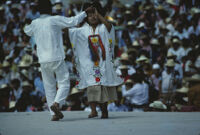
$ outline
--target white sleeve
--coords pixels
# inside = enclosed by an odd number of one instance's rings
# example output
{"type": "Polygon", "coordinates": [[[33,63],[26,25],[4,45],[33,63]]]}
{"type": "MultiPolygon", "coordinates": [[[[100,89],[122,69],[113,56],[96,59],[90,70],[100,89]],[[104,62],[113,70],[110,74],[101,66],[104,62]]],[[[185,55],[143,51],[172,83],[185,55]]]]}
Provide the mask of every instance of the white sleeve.
{"type": "Polygon", "coordinates": [[[122,94],[124,97],[133,96],[135,93],[135,88],[134,87],[130,88],[132,89],[126,90],[126,88],[124,84],[122,87],[122,94]]]}
{"type": "Polygon", "coordinates": [[[69,32],[68,35],[69,33],[69,38],[73,49],[73,45],[75,45],[77,41],[76,37],[77,39],[77,28],[70,28],[68,32],[69,32]]]}
{"type": "Polygon", "coordinates": [[[75,16],[71,17],[57,16],[55,16],[52,20],[53,25],[59,26],[61,29],[68,27],[72,27],[77,25],[83,21],[83,19],[88,15],[84,12],[86,11],[84,11],[79,14],[75,16]]]}
{"type": "Polygon", "coordinates": [[[29,24],[31,25],[26,25],[24,28],[24,32],[29,36],[33,36],[33,27],[32,29],[33,25],[32,27],[33,24],[29,24]]]}

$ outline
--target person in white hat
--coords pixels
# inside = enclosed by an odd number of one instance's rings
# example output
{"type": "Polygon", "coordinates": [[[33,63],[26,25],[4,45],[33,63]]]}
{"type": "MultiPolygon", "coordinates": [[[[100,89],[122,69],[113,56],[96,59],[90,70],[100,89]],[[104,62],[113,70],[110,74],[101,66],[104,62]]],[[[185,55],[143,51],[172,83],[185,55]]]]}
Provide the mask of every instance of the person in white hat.
{"type": "Polygon", "coordinates": [[[63,8],[63,4],[61,0],[55,0],[53,8],[53,12],[56,16],[57,15],[65,16],[65,10],[63,8]]]}
{"type": "Polygon", "coordinates": [[[150,78],[152,81],[153,86],[154,90],[153,88],[152,92],[149,93],[150,95],[149,94],[150,102],[153,101],[157,100],[159,97],[159,93],[161,89],[161,70],[160,65],[156,63],[157,64],[153,64],[152,70],[153,68],[153,73],[150,78]]]}
{"type": "Polygon", "coordinates": [[[171,60],[170,59],[174,61],[175,63],[174,70],[178,72],[179,75],[177,76],[179,77],[178,80],[180,81],[177,81],[177,85],[179,88],[182,84],[181,85],[183,77],[183,72],[182,63],[176,60],[177,56],[174,54],[170,52],[168,52],[167,56],[167,60],[171,60]]]}
{"type": "Polygon", "coordinates": [[[168,59],[166,63],[165,64],[166,68],[162,73],[162,82],[160,96],[164,101],[167,104],[171,104],[173,100],[174,95],[177,85],[176,85],[179,80],[177,79],[179,79],[179,75],[177,71],[175,71],[174,66],[175,66],[175,62],[171,59],[169,61],[168,59]]]}
{"type": "MultiPolygon", "coordinates": [[[[92,110],[88,117],[89,118],[97,117],[98,115],[96,110],[96,106],[99,105],[102,111],[102,119],[108,118],[107,103],[108,101],[113,100],[111,101],[117,100],[116,86],[122,85],[123,80],[116,74],[113,63],[115,35],[115,31],[113,26],[103,17],[104,15],[100,3],[95,2],[93,3],[95,10],[89,13],[86,21],[81,28],[77,28],[69,29],[69,35],[70,39],[73,49],[75,57],[75,61],[77,65],[76,67],[78,71],[80,78],[80,83],[76,86],[80,89],[86,88],[87,90],[88,101],[92,110]]],[[[84,7],[85,8],[91,4],[86,3],[84,7]]]]}
{"type": "Polygon", "coordinates": [[[37,7],[35,2],[31,2],[30,5],[30,9],[26,14],[26,19],[30,19],[33,20],[40,17],[40,13],[37,11],[37,7]]]}
{"type": "Polygon", "coordinates": [[[171,46],[168,50],[168,53],[171,53],[176,55],[177,56],[176,60],[179,60],[177,61],[182,62],[182,57],[186,55],[184,50],[181,44],[181,41],[177,38],[173,38],[172,41],[172,48],[171,46]]]}
{"type": "Polygon", "coordinates": [[[143,111],[143,107],[144,108],[146,104],[148,104],[149,97],[148,92],[148,85],[144,85],[142,81],[142,77],[138,74],[134,74],[133,76],[132,74],[133,85],[130,89],[130,86],[129,88],[125,85],[122,86],[122,93],[123,97],[128,97],[128,101],[129,101],[131,108],[132,106],[133,111],[137,112],[138,111],[143,111]]]}
{"type": "Polygon", "coordinates": [[[24,31],[28,36],[34,36],[37,47],[37,53],[41,67],[42,76],[44,84],[46,94],[47,102],[49,107],[50,113],[52,116],[52,121],[57,121],[64,117],[59,108],[59,104],[66,99],[69,89],[69,74],[64,60],[65,56],[63,46],[62,29],[78,25],[87,15],[86,12],[92,9],[90,7],[78,15],[74,17],[69,18],[61,16],[51,16],[52,8],[51,2],[48,0],[38,0],[38,8],[41,14],[40,18],[33,20],[30,25],[25,26],[24,31]],[[56,92],[56,83],[58,83],[58,89],[56,92]],[[56,74],[56,79],[55,77],[56,74]]]}
{"type": "Polygon", "coordinates": [[[128,31],[131,41],[132,42],[136,40],[139,36],[138,30],[137,32],[135,28],[135,23],[132,21],[128,21],[127,25],[128,31]]]}
{"type": "Polygon", "coordinates": [[[122,66],[126,65],[127,66],[128,74],[129,75],[131,75],[135,73],[136,72],[134,68],[131,64],[130,60],[129,59],[129,55],[126,53],[122,53],[120,57],[120,65],[118,66],[116,70],[117,74],[121,76],[122,74],[121,70],[121,66],[122,66]]]}

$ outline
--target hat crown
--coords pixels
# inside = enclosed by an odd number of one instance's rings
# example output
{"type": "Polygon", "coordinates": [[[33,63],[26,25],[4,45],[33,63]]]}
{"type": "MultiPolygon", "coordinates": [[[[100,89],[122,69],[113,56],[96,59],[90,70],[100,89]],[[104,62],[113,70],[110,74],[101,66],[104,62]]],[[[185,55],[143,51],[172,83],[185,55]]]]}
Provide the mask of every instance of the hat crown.
{"type": "Polygon", "coordinates": [[[175,63],[173,59],[169,59],[168,61],[167,59],[167,63],[165,65],[169,67],[174,67],[175,65],[175,63]]]}
{"type": "Polygon", "coordinates": [[[139,46],[139,44],[137,40],[136,40],[131,44],[134,46],[139,46]]]}
{"type": "Polygon", "coordinates": [[[142,55],[135,61],[139,61],[137,62],[142,61],[148,60],[148,58],[146,56],[142,55]]]}
{"type": "Polygon", "coordinates": [[[151,39],[150,43],[156,45],[160,44],[159,43],[157,39],[153,38],[154,39],[151,39]]]}
{"type": "Polygon", "coordinates": [[[156,63],[157,64],[153,64],[153,69],[159,69],[160,67],[160,65],[156,63]]]}
{"type": "Polygon", "coordinates": [[[122,53],[120,57],[121,60],[128,60],[128,54],[126,53],[122,53]]]}

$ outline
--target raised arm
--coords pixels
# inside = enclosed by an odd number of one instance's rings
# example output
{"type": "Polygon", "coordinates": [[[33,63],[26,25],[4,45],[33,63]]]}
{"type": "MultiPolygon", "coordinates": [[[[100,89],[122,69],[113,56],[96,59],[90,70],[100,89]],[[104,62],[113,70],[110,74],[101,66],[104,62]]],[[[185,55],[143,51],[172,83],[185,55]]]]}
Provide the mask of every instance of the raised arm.
{"type": "Polygon", "coordinates": [[[100,15],[96,9],[95,8],[95,13],[96,15],[99,19],[106,27],[109,33],[111,30],[112,26],[101,14],[100,15]]]}
{"type": "Polygon", "coordinates": [[[87,16],[87,12],[90,12],[88,11],[93,10],[93,7],[90,7],[88,8],[84,11],[77,15],[72,17],[56,16],[55,17],[53,20],[52,24],[53,22],[53,25],[55,25],[59,26],[63,29],[69,27],[77,26],[78,24],[82,22],[85,17],[87,16]]]}

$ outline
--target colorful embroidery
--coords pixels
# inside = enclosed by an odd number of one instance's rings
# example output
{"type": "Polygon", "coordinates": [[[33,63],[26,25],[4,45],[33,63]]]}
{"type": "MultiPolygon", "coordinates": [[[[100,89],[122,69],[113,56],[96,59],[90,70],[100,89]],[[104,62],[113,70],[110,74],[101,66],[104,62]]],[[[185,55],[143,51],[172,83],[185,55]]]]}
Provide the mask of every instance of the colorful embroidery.
{"type": "Polygon", "coordinates": [[[100,82],[100,78],[98,77],[95,78],[96,82],[100,82]]]}
{"type": "Polygon", "coordinates": [[[99,66],[99,62],[97,60],[94,64],[95,66],[99,66]]]}
{"type": "Polygon", "coordinates": [[[93,75],[95,79],[96,82],[100,82],[100,79],[102,75],[100,71],[100,67],[99,66],[95,66],[95,64],[93,68],[94,74],[93,75]]]}
{"type": "Polygon", "coordinates": [[[112,39],[109,39],[109,44],[112,44],[112,39]]]}
{"type": "Polygon", "coordinates": [[[74,44],[72,42],[71,44],[72,48],[74,48],[74,44]]]}
{"type": "Polygon", "coordinates": [[[99,46],[102,52],[102,57],[104,61],[106,57],[105,53],[105,49],[100,36],[98,35],[90,35],[88,38],[89,48],[91,53],[92,61],[96,62],[94,61],[99,61],[100,59],[98,47],[99,49],[99,46]]]}

